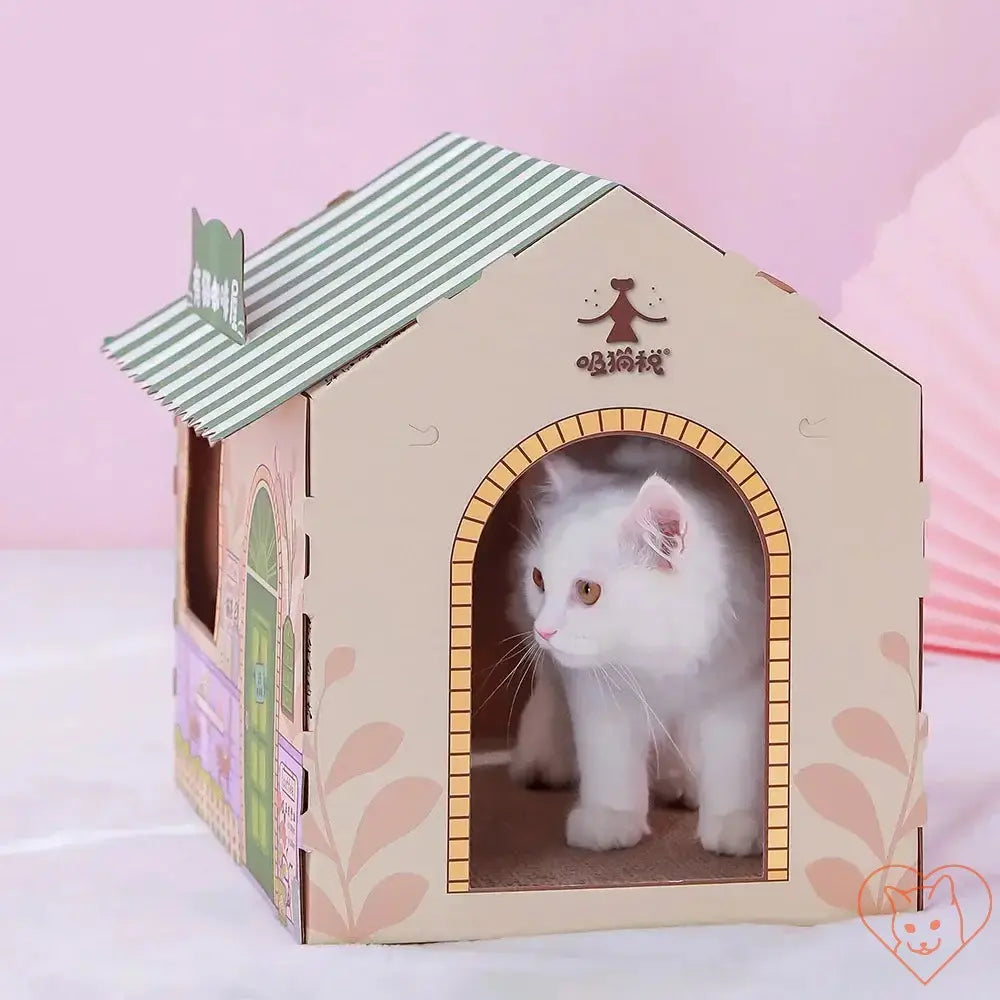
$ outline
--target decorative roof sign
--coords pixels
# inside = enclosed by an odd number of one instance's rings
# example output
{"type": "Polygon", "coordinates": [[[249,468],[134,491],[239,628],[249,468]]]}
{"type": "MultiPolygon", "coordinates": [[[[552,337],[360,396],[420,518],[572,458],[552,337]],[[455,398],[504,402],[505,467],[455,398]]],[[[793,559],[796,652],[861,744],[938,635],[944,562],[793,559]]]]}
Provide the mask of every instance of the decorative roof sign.
{"type": "Polygon", "coordinates": [[[246,343],[246,322],[244,298],[244,237],[241,229],[232,236],[221,221],[213,219],[203,223],[196,209],[192,209],[192,265],[187,296],[194,311],[214,328],[239,344],[246,343]]]}

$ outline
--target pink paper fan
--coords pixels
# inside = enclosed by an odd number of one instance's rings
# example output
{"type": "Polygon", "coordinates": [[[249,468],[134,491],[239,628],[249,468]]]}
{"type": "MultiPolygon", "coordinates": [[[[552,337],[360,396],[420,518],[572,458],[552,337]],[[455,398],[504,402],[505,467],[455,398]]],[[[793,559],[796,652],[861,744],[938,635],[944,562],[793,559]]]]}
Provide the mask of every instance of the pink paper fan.
{"type": "Polygon", "coordinates": [[[925,649],[1000,658],[1000,117],[989,120],[968,133],[951,159],[920,179],[908,208],[879,232],[872,261],[844,285],[839,325],[921,381],[924,390],[925,474],[932,501],[926,536],[932,583],[925,602],[925,649]]]}

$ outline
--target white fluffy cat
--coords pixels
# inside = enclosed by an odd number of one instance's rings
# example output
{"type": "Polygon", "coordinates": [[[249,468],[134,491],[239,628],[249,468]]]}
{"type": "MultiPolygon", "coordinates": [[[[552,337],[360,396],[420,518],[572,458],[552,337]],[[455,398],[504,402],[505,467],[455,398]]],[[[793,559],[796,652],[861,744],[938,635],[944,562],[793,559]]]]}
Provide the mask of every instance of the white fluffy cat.
{"type": "Polygon", "coordinates": [[[566,839],[571,846],[599,850],[633,846],[647,833],[650,789],[661,799],[699,809],[698,838],[707,851],[746,856],[761,851],[764,803],[764,723],[765,580],[762,547],[753,522],[739,497],[709,466],[675,446],[649,441],[603,439],[604,468],[588,468],[559,453],[543,461],[544,482],[528,505],[532,530],[517,554],[514,616],[542,651],[531,696],[523,712],[511,764],[512,777],[524,784],[578,785],[578,801],[567,818],[566,839]]]}

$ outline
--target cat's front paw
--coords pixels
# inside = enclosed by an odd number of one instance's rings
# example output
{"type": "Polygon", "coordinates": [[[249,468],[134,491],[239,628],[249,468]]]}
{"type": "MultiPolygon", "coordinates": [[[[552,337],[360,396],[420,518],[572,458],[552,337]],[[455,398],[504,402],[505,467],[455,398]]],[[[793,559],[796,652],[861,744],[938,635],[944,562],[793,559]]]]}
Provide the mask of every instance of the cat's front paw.
{"type": "Polygon", "coordinates": [[[735,856],[749,856],[760,853],[762,848],[762,819],[759,814],[747,811],[736,811],[721,816],[707,815],[699,815],[698,836],[702,845],[706,850],[717,854],[735,856]]]}
{"type": "Polygon", "coordinates": [[[566,838],[568,846],[597,851],[602,851],[632,847],[650,832],[647,814],[615,810],[599,806],[586,806],[578,805],[569,813],[566,829],[566,838]]]}

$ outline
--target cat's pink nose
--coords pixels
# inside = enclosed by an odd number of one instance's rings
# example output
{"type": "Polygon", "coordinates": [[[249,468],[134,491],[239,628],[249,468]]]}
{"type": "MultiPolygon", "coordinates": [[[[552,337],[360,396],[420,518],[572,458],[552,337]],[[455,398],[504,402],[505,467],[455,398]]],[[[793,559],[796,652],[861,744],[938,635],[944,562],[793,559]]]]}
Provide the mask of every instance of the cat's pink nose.
{"type": "Polygon", "coordinates": [[[542,639],[548,641],[559,630],[555,629],[541,629],[536,626],[536,632],[542,639]]]}

